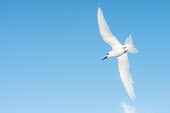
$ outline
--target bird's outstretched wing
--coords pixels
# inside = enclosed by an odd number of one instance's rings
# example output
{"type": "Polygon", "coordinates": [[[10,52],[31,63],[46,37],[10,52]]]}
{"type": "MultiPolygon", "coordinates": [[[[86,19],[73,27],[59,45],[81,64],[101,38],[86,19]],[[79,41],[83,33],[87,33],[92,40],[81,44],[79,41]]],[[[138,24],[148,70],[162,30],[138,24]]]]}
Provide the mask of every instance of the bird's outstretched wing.
{"type": "Polygon", "coordinates": [[[100,8],[98,8],[98,11],[97,16],[98,22],[100,33],[104,41],[111,45],[112,49],[114,49],[120,46],[122,46],[122,44],[117,40],[115,36],[111,35],[113,34],[111,33],[109,28],[105,20],[102,12],[100,8]]]}
{"type": "Polygon", "coordinates": [[[133,100],[136,98],[135,96],[133,84],[134,83],[129,70],[130,66],[129,68],[129,63],[127,53],[125,53],[125,54],[119,57],[117,57],[118,59],[118,66],[121,78],[125,88],[130,98],[133,100]]]}

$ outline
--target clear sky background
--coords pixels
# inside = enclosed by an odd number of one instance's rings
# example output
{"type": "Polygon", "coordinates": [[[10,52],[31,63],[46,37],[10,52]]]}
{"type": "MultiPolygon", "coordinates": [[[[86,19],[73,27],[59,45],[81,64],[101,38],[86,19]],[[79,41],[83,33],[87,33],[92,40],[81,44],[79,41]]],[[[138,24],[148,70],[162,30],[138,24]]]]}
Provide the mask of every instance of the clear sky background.
{"type": "Polygon", "coordinates": [[[170,113],[170,59],[170,8],[170,2],[163,0],[77,0],[4,0],[0,0],[0,88],[0,113],[124,113],[119,103],[125,102],[136,107],[136,113],[170,113]],[[131,67],[131,73],[135,82],[135,92],[137,97],[135,101],[131,101],[124,88],[118,71],[116,58],[111,58],[103,61],[101,60],[111,48],[108,44],[103,41],[99,33],[96,15],[99,6],[100,6],[112,32],[122,44],[131,33],[136,47],[140,51],[137,55],[129,54],[129,59],[131,67]]]}

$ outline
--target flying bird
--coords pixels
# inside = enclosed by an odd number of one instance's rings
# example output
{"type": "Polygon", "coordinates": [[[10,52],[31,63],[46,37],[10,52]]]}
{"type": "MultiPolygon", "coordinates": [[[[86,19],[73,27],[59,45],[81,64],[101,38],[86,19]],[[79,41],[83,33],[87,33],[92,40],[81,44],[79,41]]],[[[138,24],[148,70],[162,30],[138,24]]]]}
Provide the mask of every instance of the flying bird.
{"type": "Polygon", "coordinates": [[[127,38],[124,45],[122,45],[110,31],[110,30],[105,20],[102,12],[100,8],[98,8],[97,16],[99,29],[101,35],[104,41],[109,44],[112,48],[112,51],[111,51],[107,53],[105,58],[103,58],[103,60],[107,58],[116,57],[117,57],[118,61],[118,66],[120,74],[120,76],[126,91],[131,99],[134,100],[136,97],[134,91],[134,85],[133,87],[134,82],[130,73],[129,68],[130,68],[128,58],[128,53],[134,53],[134,54],[138,52],[138,51],[135,47],[133,43],[133,41],[131,35],[127,38]]]}

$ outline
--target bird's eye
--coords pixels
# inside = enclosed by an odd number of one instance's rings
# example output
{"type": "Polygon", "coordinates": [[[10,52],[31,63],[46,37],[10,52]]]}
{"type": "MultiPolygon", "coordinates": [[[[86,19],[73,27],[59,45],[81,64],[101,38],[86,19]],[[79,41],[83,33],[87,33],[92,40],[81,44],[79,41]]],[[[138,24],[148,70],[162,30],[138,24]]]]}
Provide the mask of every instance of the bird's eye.
{"type": "Polygon", "coordinates": [[[109,53],[106,54],[109,55],[109,53]]]}

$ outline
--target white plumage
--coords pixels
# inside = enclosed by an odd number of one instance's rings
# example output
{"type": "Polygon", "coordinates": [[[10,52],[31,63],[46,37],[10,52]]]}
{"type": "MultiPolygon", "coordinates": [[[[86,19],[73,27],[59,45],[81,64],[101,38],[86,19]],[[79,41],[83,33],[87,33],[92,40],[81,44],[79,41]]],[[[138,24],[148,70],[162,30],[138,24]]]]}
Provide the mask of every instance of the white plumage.
{"type": "Polygon", "coordinates": [[[112,47],[112,49],[114,49],[118,47],[118,46],[122,46],[122,44],[118,41],[114,35],[111,34],[113,33],[111,33],[109,28],[103,16],[103,14],[100,8],[98,8],[98,12],[97,16],[98,18],[98,22],[100,33],[104,41],[111,45],[112,47]]]}
{"type": "Polygon", "coordinates": [[[124,45],[122,45],[110,31],[110,30],[103,16],[103,14],[100,8],[98,8],[98,12],[97,14],[99,29],[101,35],[104,41],[108,43],[112,47],[112,51],[108,52],[106,56],[103,60],[107,58],[113,57],[117,57],[118,61],[118,66],[121,78],[125,88],[130,98],[133,100],[135,99],[135,96],[133,84],[134,82],[131,76],[129,69],[130,68],[127,54],[128,52],[133,53],[137,53],[138,51],[133,44],[132,38],[131,35],[127,38],[124,45]]]}

